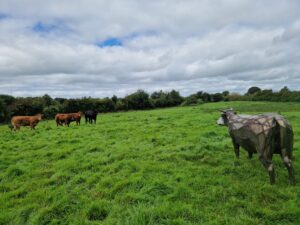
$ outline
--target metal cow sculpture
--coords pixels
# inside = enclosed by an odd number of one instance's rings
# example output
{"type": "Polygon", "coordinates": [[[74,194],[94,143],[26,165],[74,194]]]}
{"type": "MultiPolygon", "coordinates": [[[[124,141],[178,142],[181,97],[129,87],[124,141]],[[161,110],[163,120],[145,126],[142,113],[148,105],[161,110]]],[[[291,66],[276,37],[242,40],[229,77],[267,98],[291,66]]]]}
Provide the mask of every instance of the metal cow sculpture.
{"type": "Polygon", "coordinates": [[[283,161],[288,171],[290,184],[295,184],[295,177],[291,159],[292,159],[293,141],[293,131],[291,126],[287,120],[280,115],[273,113],[257,115],[253,116],[249,115],[238,115],[231,109],[226,110],[221,110],[221,116],[217,122],[220,125],[228,126],[230,135],[232,140],[236,157],[239,158],[239,146],[243,147],[248,152],[249,158],[252,158],[253,153],[258,153],[260,160],[269,173],[270,183],[275,184],[275,174],[274,167],[272,163],[272,158],[273,154],[280,154],[283,161]]]}

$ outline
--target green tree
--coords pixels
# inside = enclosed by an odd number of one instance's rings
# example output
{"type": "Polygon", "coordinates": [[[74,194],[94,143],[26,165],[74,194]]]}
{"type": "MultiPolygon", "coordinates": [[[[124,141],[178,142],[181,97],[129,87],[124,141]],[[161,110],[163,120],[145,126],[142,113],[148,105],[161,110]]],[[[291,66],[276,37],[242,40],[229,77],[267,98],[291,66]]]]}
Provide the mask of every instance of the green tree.
{"type": "Polygon", "coordinates": [[[152,107],[149,97],[149,94],[147,93],[143,90],[138,90],[138,91],[132,94],[125,97],[125,100],[127,104],[127,108],[130,109],[148,109],[152,107]]]}
{"type": "Polygon", "coordinates": [[[250,87],[247,92],[247,94],[251,95],[261,91],[262,90],[258,87],[255,86],[251,87],[250,87]]]}

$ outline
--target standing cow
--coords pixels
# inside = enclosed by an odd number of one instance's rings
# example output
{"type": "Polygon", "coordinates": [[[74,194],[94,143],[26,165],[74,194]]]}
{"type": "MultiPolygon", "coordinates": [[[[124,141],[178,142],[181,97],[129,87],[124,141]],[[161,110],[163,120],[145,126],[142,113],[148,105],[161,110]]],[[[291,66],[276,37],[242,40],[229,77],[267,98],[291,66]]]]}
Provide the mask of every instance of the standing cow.
{"type": "Polygon", "coordinates": [[[61,127],[64,123],[64,125],[69,127],[69,125],[71,122],[72,120],[73,122],[73,116],[70,114],[64,113],[66,114],[56,114],[55,119],[57,126],[61,125],[61,127]]]}
{"type": "Polygon", "coordinates": [[[76,125],[80,125],[81,117],[83,114],[83,113],[79,111],[78,113],[70,113],[72,116],[72,120],[70,121],[75,121],[76,123],[76,125]]]}
{"type": "Polygon", "coordinates": [[[96,121],[98,112],[97,110],[89,110],[85,112],[85,123],[89,123],[88,122],[91,124],[94,122],[96,125],[96,121]]]}
{"type": "Polygon", "coordinates": [[[291,126],[287,120],[280,115],[274,113],[264,114],[254,116],[248,115],[238,115],[231,109],[227,110],[222,110],[221,116],[217,122],[220,125],[224,125],[228,126],[230,135],[232,140],[236,157],[239,158],[239,147],[241,146],[248,152],[249,158],[252,158],[253,153],[258,153],[260,160],[269,173],[270,183],[275,184],[275,173],[272,158],[273,154],[280,154],[283,161],[288,171],[290,184],[294,185],[295,181],[294,170],[292,164],[293,136],[293,131],[291,126]]]}
{"type": "Polygon", "coordinates": [[[12,117],[11,121],[12,127],[13,125],[13,130],[15,131],[19,130],[21,126],[30,126],[31,130],[35,129],[36,125],[42,120],[43,114],[38,114],[34,116],[16,116],[12,117]]]}

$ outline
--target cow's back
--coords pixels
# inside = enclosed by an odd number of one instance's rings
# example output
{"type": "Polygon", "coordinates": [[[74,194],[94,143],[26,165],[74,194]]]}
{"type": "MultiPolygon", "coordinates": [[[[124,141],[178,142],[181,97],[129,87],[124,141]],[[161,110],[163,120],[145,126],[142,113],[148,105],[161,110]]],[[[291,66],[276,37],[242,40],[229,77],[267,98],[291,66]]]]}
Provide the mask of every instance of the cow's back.
{"type": "Polygon", "coordinates": [[[23,126],[30,125],[30,116],[14,116],[13,118],[12,116],[11,122],[13,126],[23,126]]]}

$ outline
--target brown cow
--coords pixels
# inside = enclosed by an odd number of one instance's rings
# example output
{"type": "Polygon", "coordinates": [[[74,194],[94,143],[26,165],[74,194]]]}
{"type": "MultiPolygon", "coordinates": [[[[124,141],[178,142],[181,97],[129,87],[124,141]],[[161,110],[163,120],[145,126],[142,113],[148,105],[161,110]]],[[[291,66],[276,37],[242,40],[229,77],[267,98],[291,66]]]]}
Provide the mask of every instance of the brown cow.
{"type": "Polygon", "coordinates": [[[79,111],[78,113],[70,113],[72,116],[73,117],[71,121],[76,121],[76,125],[80,125],[81,117],[83,114],[83,113],[79,111]]]}
{"type": "Polygon", "coordinates": [[[69,127],[69,125],[73,119],[74,119],[72,114],[67,114],[68,113],[64,114],[56,114],[55,119],[57,126],[61,125],[61,127],[64,123],[64,125],[69,127]]]}
{"type": "Polygon", "coordinates": [[[19,130],[21,126],[30,126],[31,130],[36,128],[34,127],[40,122],[38,121],[42,120],[43,114],[38,114],[34,116],[16,116],[12,117],[11,122],[12,125],[14,130],[15,131],[19,130]]]}

